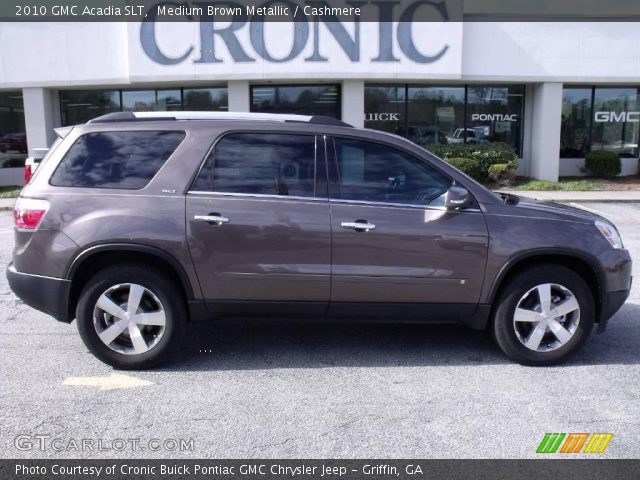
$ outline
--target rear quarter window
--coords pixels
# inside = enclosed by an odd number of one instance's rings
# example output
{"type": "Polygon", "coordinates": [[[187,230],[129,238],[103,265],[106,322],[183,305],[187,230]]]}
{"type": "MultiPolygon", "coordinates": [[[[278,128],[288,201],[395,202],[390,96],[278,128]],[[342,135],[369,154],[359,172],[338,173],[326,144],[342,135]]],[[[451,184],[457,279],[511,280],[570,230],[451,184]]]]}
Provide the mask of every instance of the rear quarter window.
{"type": "Polygon", "coordinates": [[[145,187],[185,137],[185,133],[174,131],[120,131],[116,132],[99,132],[86,134],[77,139],[60,162],[50,180],[50,185],[64,187],[105,188],[137,190],[145,187]]]}

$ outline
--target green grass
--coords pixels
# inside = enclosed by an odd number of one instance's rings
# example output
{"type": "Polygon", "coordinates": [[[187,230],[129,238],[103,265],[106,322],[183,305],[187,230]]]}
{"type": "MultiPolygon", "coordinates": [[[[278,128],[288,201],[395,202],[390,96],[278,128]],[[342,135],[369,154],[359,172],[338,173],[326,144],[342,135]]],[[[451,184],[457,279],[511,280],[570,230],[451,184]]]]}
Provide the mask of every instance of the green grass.
{"type": "Polygon", "coordinates": [[[18,196],[22,188],[23,187],[15,186],[7,186],[3,187],[0,187],[0,198],[14,198],[18,196]]]}
{"type": "Polygon", "coordinates": [[[523,183],[518,184],[515,188],[517,190],[531,190],[535,191],[546,190],[556,190],[579,191],[586,191],[600,189],[602,188],[598,182],[587,180],[562,180],[558,182],[553,182],[542,180],[528,180],[523,183]]]}

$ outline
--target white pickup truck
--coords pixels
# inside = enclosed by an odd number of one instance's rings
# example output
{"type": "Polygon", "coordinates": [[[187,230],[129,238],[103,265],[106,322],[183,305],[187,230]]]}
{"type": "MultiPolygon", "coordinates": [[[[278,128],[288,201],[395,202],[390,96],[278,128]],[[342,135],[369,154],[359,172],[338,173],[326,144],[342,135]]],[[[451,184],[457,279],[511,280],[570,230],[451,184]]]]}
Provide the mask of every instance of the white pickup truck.
{"type": "Polygon", "coordinates": [[[24,178],[25,184],[28,184],[33,174],[49,150],[48,148],[34,148],[33,151],[33,155],[28,157],[25,161],[24,178]]]}
{"type": "Polygon", "coordinates": [[[52,153],[61,141],[71,130],[73,126],[68,127],[62,127],[54,129],[57,137],[51,148],[35,148],[31,151],[34,153],[25,160],[24,175],[25,185],[28,184],[31,178],[40,164],[46,157],[51,150],[52,153]]]}

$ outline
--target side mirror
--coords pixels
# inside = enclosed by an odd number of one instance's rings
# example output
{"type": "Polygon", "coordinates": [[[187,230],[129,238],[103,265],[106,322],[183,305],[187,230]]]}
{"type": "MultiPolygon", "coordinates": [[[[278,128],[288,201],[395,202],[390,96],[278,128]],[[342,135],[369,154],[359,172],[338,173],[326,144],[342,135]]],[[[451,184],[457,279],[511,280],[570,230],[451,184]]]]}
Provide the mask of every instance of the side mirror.
{"type": "Polygon", "coordinates": [[[472,199],[472,197],[468,190],[462,187],[454,185],[450,187],[446,195],[445,201],[445,205],[446,209],[451,210],[457,210],[464,207],[470,203],[472,199]]]}

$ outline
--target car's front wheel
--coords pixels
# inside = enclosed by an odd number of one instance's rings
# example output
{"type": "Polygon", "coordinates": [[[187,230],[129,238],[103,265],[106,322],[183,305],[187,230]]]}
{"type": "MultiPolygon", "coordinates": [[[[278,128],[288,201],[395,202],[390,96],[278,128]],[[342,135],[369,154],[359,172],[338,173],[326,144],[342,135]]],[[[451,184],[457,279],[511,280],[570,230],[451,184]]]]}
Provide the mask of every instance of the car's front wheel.
{"type": "Polygon", "coordinates": [[[141,266],[120,264],[99,271],[91,279],[81,293],[76,310],[76,318],[80,335],[87,348],[100,360],[118,369],[142,369],[154,367],[168,358],[179,345],[184,333],[187,316],[183,298],[174,284],[162,272],[141,266]]]}
{"type": "Polygon", "coordinates": [[[589,336],[595,320],[595,303],[589,286],[576,272],[563,266],[550,264],[530,268],[522,271],[510,278],[497,300],[492,326],[494,338],[502,351],[515,361],[527,365],[550,365],[563,362],[576,352],[589,336]]]}

